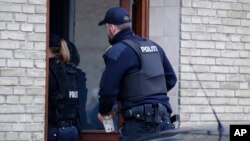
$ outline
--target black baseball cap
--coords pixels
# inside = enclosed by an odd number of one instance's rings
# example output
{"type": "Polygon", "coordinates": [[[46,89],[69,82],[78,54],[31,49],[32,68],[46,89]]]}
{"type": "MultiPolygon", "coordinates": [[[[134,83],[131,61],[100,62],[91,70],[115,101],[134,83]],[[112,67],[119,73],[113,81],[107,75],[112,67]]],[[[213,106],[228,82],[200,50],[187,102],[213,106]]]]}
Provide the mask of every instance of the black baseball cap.
{"type": "Polygon", "coordinates": [[[98,25],[100,26],[106,24],[106,23],[111,24],[118,25],[126,23],[131,22],[130,16],[129,15],[126,9],[125,9],[121,7],[112,7],[114,8],[110,8],[106,13],[105,18],[101,21],[100,21],[98,25]]]}

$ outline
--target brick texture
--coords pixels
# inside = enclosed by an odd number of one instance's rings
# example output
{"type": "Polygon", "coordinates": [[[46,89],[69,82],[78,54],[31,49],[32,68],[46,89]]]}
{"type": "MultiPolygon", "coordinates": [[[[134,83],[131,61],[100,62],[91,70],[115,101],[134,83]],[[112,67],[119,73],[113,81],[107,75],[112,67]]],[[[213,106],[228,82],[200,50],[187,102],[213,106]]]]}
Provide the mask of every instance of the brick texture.
{"type": "MultiPolygon", "coordinates": [[[[180,126],[185,126],[215,123],[215,118],[208,106],[208,102],[204,94],[206,94],[222,122],[227,123],[245,121],[250,120],[250,32],[250,0],[181,0],[171,3],[167,0],[150,0],[150,38],[155,39],[166,50],[171,61],[179,77],[179,83],[175,89],[179,88],[179,103],[178,108],[181,116],[180,126]],[[172,15],[181,15],[180,19],[172,15]],[[180,42],[174,39],[180,37],[180,42]],[[180,57],[174,53],[180,52],[180,57]],[[175,41],[170,43],[166,41],[175,41]]],[[[47,0],[0,0],[0,95],[0,140],[29,140],[44,141],[44,125],[45,81],[46,17],[46,4],[47,0]]]]}
{"type": "Polygon", "coordinates": [[[211,110],[208,105],[208,99],[209,100],[218,114],[218,117],[225,123],[242,122],[249,121],[250,113],[249,109],[250,101],[250,60],[249,44],[250,42],[250,23],[249,19],[250,11],[249,0],[181,0],[181,24],[180,67],[180,113],[181,117],[180,126],[190,126],[216,122],[211,110]],[[207,101],[205,97],[206,93],[209,96],[207,101]]]}
{"type": "Polygon", "coordinates": [[[45,51],[46,45],[45,41],[46,35],[46,17],[47,9],[46,4],[47,0],[0,0],[0,79],[0,131],[0,140],[3,141],[13,140],[18,141],[34,141],[32,140],[40,141],[44,141],[44,135],[45,91],[45,51]]]}

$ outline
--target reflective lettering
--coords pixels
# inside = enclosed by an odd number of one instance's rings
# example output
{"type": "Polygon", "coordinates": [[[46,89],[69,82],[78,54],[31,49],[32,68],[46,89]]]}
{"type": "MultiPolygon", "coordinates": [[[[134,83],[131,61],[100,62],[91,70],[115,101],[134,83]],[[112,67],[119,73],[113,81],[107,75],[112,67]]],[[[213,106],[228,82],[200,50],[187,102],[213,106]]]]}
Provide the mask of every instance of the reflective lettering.
{"type": "Polygon", "coordinates": [[[69,98],[78,98],[78,91],[69,91],[69,98]]]}
{"type": "Polygon", "coordinates": [[[154,52],[158,52],[158,50],[156,46],[142,46],[140,47],[143,54],[144,53],[149,53],[154,52]]]}

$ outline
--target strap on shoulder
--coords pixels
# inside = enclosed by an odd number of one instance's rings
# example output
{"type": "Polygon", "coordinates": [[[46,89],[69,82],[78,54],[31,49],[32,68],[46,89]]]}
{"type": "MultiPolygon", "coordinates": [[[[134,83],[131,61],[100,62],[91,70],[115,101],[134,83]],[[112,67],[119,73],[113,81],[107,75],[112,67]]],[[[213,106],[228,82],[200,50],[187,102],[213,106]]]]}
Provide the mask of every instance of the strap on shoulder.
{"type": "Polygon", "coordinates": [[[138,54],[140,54],[140,44],[138,44],[131,40],[127,39],[125,40],[122,41],[122,42],[128,45],[133,48],[136,52],[138,54]]]}

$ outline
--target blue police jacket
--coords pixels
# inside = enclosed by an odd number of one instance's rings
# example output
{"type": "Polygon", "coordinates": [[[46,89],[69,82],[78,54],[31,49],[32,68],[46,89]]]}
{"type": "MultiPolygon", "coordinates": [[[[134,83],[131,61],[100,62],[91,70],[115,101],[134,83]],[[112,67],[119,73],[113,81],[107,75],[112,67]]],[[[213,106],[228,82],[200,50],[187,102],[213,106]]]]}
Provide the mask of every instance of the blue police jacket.
{"type": "MultiPolygon", "coordinates": [[[[124,76],[131,73],[134,73],[140,70],[141,66],[139,58],[135,51],[129,46],[120,41],[127,39],[137,42],[143,41],[144,39],[134,34],[131,28],[126,28],[119,32],[114,37],[110,42],[112,46],[107,50],[103,56],[104,60],[106,66],[101,78],[100,85],[99,96],[100,94],[99,103],[99,113],[104,115],[109,113],[112,109],[114,102],[119,98],[120,90],[124,76]]],[[[156,93],[139,100],[130,100],[122,99],[122,104],[123,110],[129,109],[135,106],[146,104],[150,104],[161,103],[167,107],[169,113],[172,113],[172,109],[169,102],[169,98],[166,93],[156,93]]],[[[171,90],[175,86],[177,79],[174,71],[162,48],[158,44],[157,47],[160,53],[163,66],[165,74],[167,89],[167,91],[171,90]]]]}

